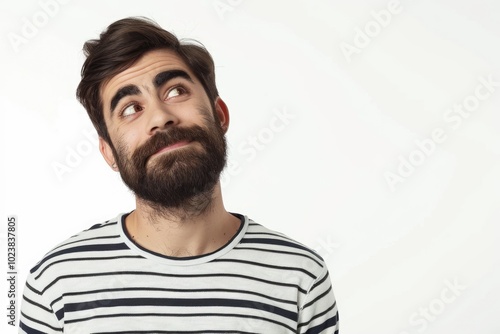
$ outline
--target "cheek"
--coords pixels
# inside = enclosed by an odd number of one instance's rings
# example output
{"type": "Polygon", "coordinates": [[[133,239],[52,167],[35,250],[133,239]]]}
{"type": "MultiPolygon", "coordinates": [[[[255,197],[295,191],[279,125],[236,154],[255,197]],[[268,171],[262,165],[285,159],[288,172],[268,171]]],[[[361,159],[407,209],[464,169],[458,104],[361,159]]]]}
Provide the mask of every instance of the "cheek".
{"type": "Polygon", "coordinates": [[[112,137],[112,141],[114,145],[115,149],[115,156],[118,155],[117,159],[124,160],[129,160],[135,150],[139,144],[138,143],[137,135],[129,132],[130,133],[119,134],[115,133],[112,137]]]}
{"type": "Polygon", "coordinates": [[[213,108],[209,101],[203,101],[203,103],[200,102],[193,106],[192,111],[193,117],[196,117],[202,119],[209,120],[213,123],[215,119],[216,120],[213,110],[213,108]]]}
{"type": "Polygon", "coordinates": [[[141,138],[139,128],[139,122],[135,122],[135,127],[123,125],[118,126],[112,129],[110,135],[114,142],[118,143],[124,147],[128,149],[133,149],[139,145],[141,138]]]}

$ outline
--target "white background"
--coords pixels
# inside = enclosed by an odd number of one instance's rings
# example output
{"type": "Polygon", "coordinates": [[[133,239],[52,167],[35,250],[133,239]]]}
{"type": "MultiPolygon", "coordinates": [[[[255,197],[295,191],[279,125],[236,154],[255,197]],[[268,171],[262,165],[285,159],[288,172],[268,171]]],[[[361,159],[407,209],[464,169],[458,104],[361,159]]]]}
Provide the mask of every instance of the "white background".
{"type": "MultiPolygon", "coordinates": [[[[224,198],[228,210],[243,213],[268,227],[285,233],[317,250],[328,262],[340,312],[341,334],[500,333],[500,245],[500,137],[499,133],[500,79],[500,3],[493,1],[420,0],[382,1],[283,1],[218,0],[200,1],[81,1],[1,1],[1,70],[0,93],[2,145],[1,255],[6,267],[6,217],[11,214],[18,215],[19,294],[29,269],[53,246],[75,233],[133,208],[133,197],[104,162],[95,144],[94,131],[84,109],[76,102],[75,92],[83,59],[81,46],[118,18],[137,15],[148,16],[180,37],[198,39],[208,48],[215,60],[219,91],[232,113],[229,134],[231,170],[224,174],[224,198]],[[460,116],[452,111],[455,105],[466,104],[472,111],[460,116]],[[429,144],[434,130],[441,131],[441,142],[429,144]],[[480,80],[494,81],[489,91],[480,80]],[[286,121],[275,119],[276,114],[288,115],[286,121]],[[67,166],[62,176],[54,167],[67,166]],[[416,142],[427,144],[424,154],[416,142]],[[258,138],[258,149],[252,146],[252,138],[258,138]],[[396,180],[391,187],[387,175],[396,180]],[[356,50],[351,55],[341,49],[356,50]]],[[[2,305],[7,305],[7,280],[1,279],[2,305]]],[[[2,314],[2,333],[16,333],[2,314]]]]}

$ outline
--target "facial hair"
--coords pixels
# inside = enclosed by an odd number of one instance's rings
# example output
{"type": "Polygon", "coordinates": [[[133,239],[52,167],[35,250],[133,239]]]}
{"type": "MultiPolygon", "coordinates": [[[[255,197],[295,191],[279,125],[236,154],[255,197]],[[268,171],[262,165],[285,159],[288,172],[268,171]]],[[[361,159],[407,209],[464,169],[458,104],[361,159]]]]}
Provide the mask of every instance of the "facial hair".
{"type": "Polygon", "coordinates": [[[116,149],[112,146],[117,164],[123,181],[136,196],[148,204],[155,211],[167,212],[173,210],[180,210],[186,213],[203,211],[209,204],[215,186],[226,163],[227,146],[224,133],[219,123],[211,117],[205,116],[204,127],[196,125],[189,127],[174,126],[157,132],[146,142],[135,150],[128,160],[128,150],[123,142],[118,142],[116,149]],[[154,157],[150,160],[151,156],[163,148],[182,141],[190,142],[186,147],[178,148],[154,157]]]}

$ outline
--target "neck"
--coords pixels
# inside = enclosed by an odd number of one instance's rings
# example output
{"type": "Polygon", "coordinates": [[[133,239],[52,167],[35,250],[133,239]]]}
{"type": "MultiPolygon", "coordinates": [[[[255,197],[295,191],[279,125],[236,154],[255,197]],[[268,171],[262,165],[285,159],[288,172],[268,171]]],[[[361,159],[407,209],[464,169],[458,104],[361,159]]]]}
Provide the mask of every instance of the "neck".
{"type": "Polygon", "coordinates": [[[168,256],[177,257],[197,256],[213,252],[227,243],[238,231],[240,224],[240,220],[227,212],[224,207],[221,193],[220,184],[218,182],[210,196],[205,195],[201,198],[192,199],[187,207],[181,208],[168,209],[155,206],[136,198],[136,209],[126,218],[125,225],[128,233],[135,242],[148,250],[168,256]]]}

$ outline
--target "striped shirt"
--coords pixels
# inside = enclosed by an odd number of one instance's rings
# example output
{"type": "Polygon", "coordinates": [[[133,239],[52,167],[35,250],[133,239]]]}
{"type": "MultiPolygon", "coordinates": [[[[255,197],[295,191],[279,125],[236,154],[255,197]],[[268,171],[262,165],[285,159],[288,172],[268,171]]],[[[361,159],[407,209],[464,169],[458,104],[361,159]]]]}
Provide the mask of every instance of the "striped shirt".
{"type": "Polygon", "coordinates": [[[19,333],[263,333],[338,333],[338,313],[327,268],[321,257],[315,252],[280,233],[272,231],[242,215],[235,214],[242,222],[239,231],[226,245],[214,252],[199,256],[178,258],[165,256],[148,251],[132,241],[124,230],[125,214],[121,214],[116,218],[94,226],[70,238],[51,251],[30,271],[24,291],[19,333]]]}

